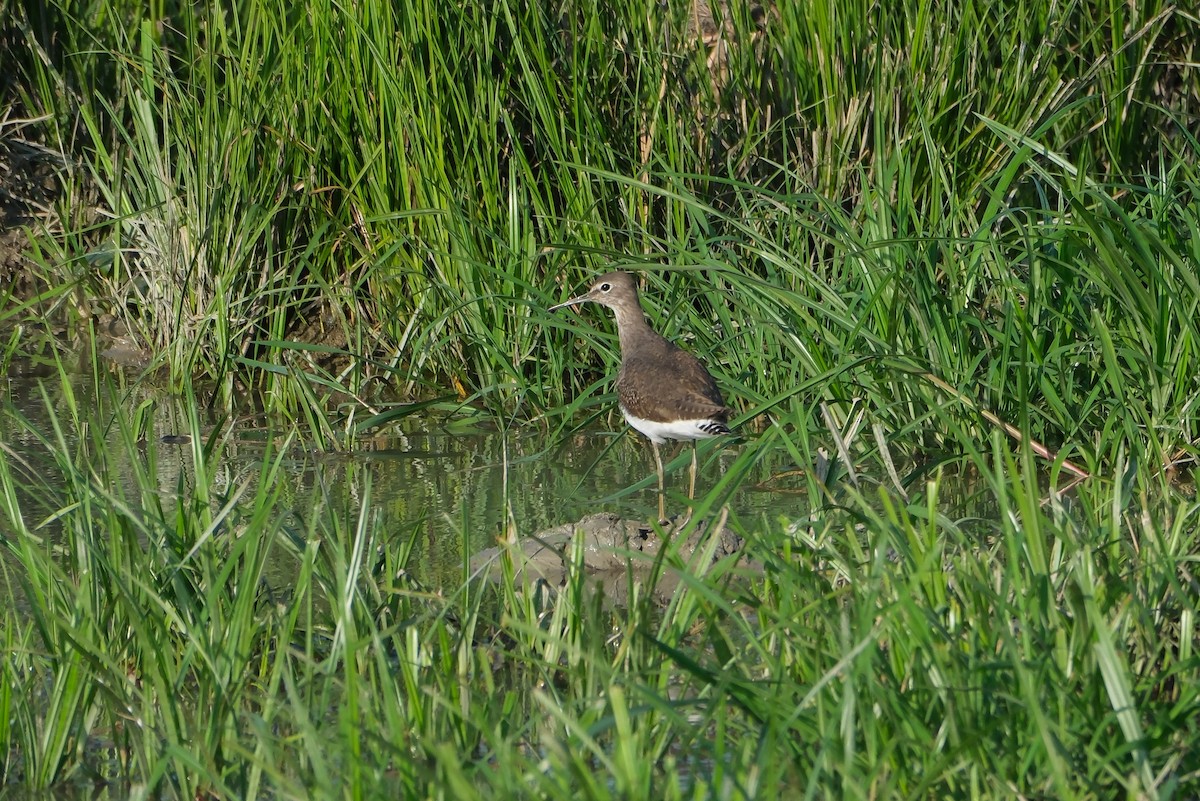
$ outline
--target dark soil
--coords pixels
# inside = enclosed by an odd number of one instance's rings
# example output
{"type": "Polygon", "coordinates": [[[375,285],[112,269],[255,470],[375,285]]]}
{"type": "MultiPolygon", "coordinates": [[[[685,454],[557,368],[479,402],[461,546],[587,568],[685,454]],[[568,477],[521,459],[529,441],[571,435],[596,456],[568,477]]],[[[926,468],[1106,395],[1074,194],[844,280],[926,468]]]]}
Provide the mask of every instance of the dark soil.
{"type": "Polygon", "coordinates": [[[0,117],[0,293],[21,298],[31,298],[38,290],[27,255],[30,245],[27,229],[47,225],[54,225],[57,217],[54,207],[62,192],[61,176],[65,163],[63,156],[39,143],[25,139],[22,135],[28,124],[18,117],[19,111],[15,106],[8,106],[0,117]]]}

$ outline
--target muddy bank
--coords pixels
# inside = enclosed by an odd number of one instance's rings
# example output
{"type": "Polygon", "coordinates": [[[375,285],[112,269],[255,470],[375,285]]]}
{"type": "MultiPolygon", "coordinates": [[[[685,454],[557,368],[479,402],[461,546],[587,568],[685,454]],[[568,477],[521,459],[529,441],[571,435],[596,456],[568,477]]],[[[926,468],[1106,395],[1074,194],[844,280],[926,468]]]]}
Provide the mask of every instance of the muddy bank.
{"type": "MultiPolygon", "coordinates": [[[[711,562],[742,551],[744,543],[742,538],[723,525],[725,518],[713,521],[701,521],[685,539],[676,542],[675,530],[668,526],[662,528],[663,536],[652,526],[641,521],[624,519],[611,513],[597,513],[583,518],[579,521],[554,527],[524,538],[510,546],[497,546],[477,553],[471,560],[472,572],[496,580],[501,576],[501,556],[503,551],[510,551],[517,581],[543,582],[553,588],[561,586],[574,559],[581,558],[584,568],[597,583],[613,590],[609,597],[623,597],[627,571],[646,572],[652,567],[663,548],[668,546],[685,564],[694,565],[696,556],[711,551],[711,562]]],[[[679,577],[675,570],[665,569],[655,586],[656,596],[668,598],[678,585],[679,577]]]]}

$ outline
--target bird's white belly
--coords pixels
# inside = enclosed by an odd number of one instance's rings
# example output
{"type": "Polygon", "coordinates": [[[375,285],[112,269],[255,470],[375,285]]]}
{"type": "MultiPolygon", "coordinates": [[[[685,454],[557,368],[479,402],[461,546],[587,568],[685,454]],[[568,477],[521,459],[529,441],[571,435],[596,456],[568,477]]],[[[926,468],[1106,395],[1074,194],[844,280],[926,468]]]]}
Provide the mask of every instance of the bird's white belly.
{"type": "Polygon", "coordinates": [[[716,436],[708,430],[712,426],[712,421],[706,418],[671,421],[667,422],[653,421],[637,417],[622,408],[620,409],[628,424],[647,437],[655,444],[662,444],[666,439],[683,440],[694,440],[716,436]]]}

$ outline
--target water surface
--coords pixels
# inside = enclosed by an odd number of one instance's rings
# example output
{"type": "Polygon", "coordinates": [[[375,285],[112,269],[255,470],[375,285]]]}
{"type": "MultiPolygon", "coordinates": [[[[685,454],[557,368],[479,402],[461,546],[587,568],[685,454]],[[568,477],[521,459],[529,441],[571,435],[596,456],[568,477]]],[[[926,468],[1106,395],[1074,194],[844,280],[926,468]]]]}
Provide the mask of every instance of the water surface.
{"type": "MultiPolygon", "coordinates": [[[[207,463],[215,505],[236,497],[253,499],[267,460],[281,459],[278,513],[299,537],[310,536],[313,517],[335,515],[352,531],[364,513],[391,538],[413,544],[409,570],[429,582],[460,584],[470,554],[494,545],[511,521],[520,537],[601,511],[647,521],[657,516],[656,480],[651,445],[613,413],[587,429],[553,437],[537,425],[500,430],[483,425],[463,426],[467,413],[413,415],[343,446],[319,448],[293,426],[251,412],[226,417],[205,408],[190,409],[189,401],[117,371],[101,376],[81,375],[65,386],[57,372],[42,374],[28,367],[11,370],[2,400],[6,410],[0,418],[0,440],[14,469],[24,475],[20,505],[25,522],[52,537],[67,469],[92,472],[100,490],[120,495],[135,506],[150,476],[165,509],[195,491],[197,458],[207,463]],[[192,419],[198,422],[199,438],[193,436],[192,419]]],[[[733,495],[731,510],[743,518],[787,516],[795,498],[746,488],[733,495]]],[[[668,514],[683,513],[691,447],[668,444],[662,448],[668,467],[668,514]]],[[[743,447],[735,440],[702,442],[698,492],[714,485],[743,447]]],[[[772,467],[762,466],[761,481],[767,481],[772,467]]]]}

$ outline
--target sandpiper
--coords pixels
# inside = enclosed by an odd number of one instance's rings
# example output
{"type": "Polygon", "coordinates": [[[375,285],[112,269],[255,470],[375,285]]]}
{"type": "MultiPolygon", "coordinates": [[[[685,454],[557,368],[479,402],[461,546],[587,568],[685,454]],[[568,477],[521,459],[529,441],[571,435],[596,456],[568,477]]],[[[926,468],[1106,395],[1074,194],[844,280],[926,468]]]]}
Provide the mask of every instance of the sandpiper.
{"type": "Polygon", "coordinates": [[[658,446],[668,439],[692,441],[692,457],[689,486],[689,499],[694,499],[697,465],[696,440],[730,433],[727,423],[732,412],[725,404],[716,383],[700,361],[654,331],[644,317],[633,276],[623,272],[611,272],[598,277],[586,293],[551,307],[550,311],[592,301],[612,309],[615,315],[622,359],[616,383],[619,407],[627,422],[651,440],[657,468],[659,497],[659,519],[665,521],[664,470],[658,446]]]}

